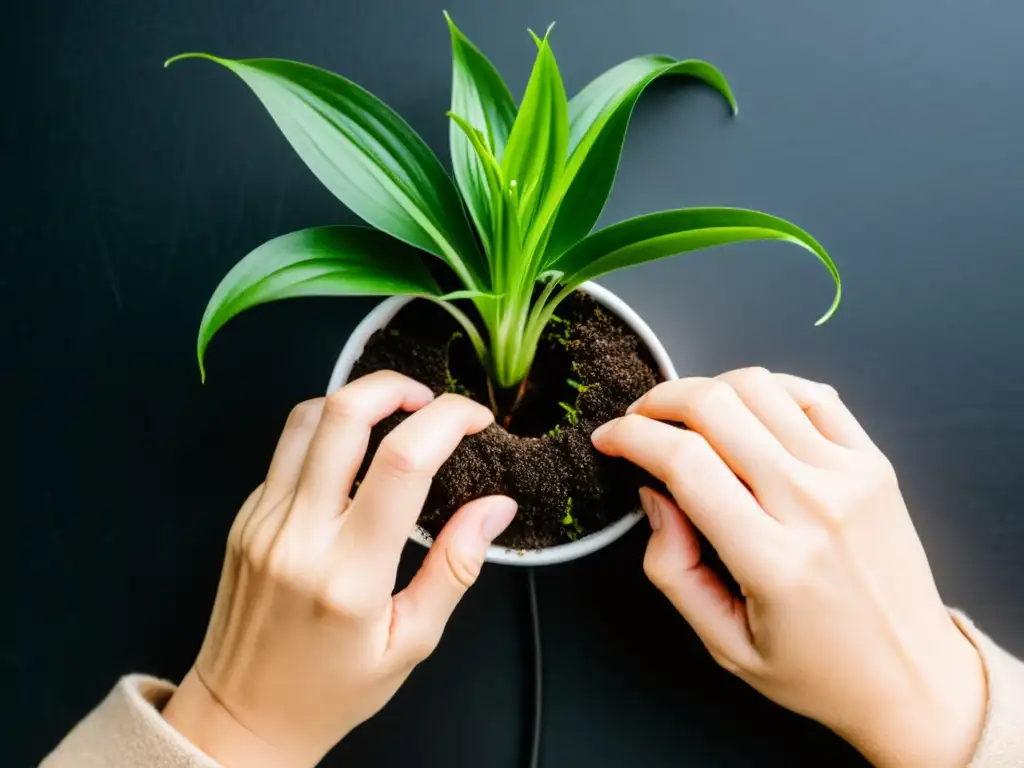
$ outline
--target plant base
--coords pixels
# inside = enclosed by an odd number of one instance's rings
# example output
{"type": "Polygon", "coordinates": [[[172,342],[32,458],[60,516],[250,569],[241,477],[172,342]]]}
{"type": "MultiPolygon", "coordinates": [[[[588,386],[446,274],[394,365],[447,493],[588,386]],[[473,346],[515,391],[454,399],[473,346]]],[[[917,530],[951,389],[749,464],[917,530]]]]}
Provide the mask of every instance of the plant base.
{"type": "MultiPolygon", "coordinates": [[[[639,486],[660,484],[626,461],[604,457],[592,448],[589,436],[598,425],[623,414],[629,405],[662,379],[648,351],[633,332],[586,295],[577,292],[560,307],[560,318],[551,323],[542,341],[524,392],[499,393],[499,398],[511,411],[482,433],[466,438],[437,474],[419,523],[429,533],[435,536],[459,506],[484,495],[505,494],[519,501],[519,514],[497,543],[515,550],[537,549],[573,541],[615,522],[636,508],[639,486]]],[[[382,369],[396,370],[426,384],[437,394],[453,390],[491,407],[484,373],[451,316],[428,301],[415,301],[402,308],[389,324],[372,336],[352,370],[351,379],[382,369]]],[[[367,455],[369,461],[383,437],[408,416],[398,413],[374,427],[367,455]]]]}

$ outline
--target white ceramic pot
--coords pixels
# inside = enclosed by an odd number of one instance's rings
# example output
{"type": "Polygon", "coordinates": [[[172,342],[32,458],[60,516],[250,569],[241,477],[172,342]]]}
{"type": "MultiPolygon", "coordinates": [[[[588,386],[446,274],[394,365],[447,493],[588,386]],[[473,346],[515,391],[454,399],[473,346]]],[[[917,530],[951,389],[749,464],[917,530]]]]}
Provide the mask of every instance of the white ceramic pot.
{"type": "MultiPolygon", "coordinates": [[[[644,515],[638,509],[600,530],[575,541],[541,549],[521,551],[491,545],[486,558],[489,562],[523,566],[549,565],[578,559],[599,550],[623,536],[644,515]]],[[[355,363],[361,355],[367,342],[376,331],[386,326],[402,307],[414,299],[397,295],[385,300],[371,311],[355,329],[342,350],[336,363],[327,389],[328,395],[346,383],[355,363]]],[[[587,282],[578,289],[589,295],[627,325],[649,349],[664,378],[669,381],[678,377],[666,350],[648,325],[622,300],[610,291],[592,282],[587,282]]],[[[417,527],[410,536],[412,540],[426,547],[430,546],[432,539],[426,531],[417,527]]]]}

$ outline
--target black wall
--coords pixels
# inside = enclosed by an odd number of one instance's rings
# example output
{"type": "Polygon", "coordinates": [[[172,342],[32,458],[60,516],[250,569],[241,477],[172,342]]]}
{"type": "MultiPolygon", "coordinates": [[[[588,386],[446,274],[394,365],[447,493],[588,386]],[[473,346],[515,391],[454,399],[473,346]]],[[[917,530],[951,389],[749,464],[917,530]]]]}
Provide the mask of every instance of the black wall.
{"type": "MultiPolygon", "coordinates": [[[[252,246],[287,230],[352,218],[303,168],[250,93],[230,73],[196,61],[162,70],[165,57],[186,50],[305,59],[364,84],[403,114],[438,152],[446,154],[449,51],[441,5],[420,0],[349,2],[39,0],[6,8],[3,29],[3,222],[0,281],[5,619],[0,649],[5,765],[33,764],[126,671],[180,677],[198,648],[214,593],[225,534],[239,503],[259,480],[290,405],[323,391],[336,353],[370,301],[307,301],[259,309],[226,328],[209,350],[210,383],[200,386],[192,350],[204,303],[221,275],[252,246]]],[[[645,266],[605,281],[650,320],[686,375],[756,363],[833,382],[894,460],[947,601],[963,607],[1011,650],[1024,655],[1024,516],[1024,409],[1023,302],[1024,114],[1023,5],[1015,0],[864,0],[852,4],[807,0],[576,0],[505,3],[451,0],[448,10],[522,93],[534,48],[524,29],[558,21],[553,40],[570,93],[622,58],[652,51],[707,58],[731,78],[742,109],[734,121],[711,91],[690,86],[657,87],[637,109],[606,221],[681,204],[734,204],[766,209],[806,226],[831,250],[845,278],[846,301],[827,327],[811,327],[831,295],[827,273],[797,248],[752,244],[645,266]]],[[[641,527],[601,555],[538,575],[547,659],[545,766],[855,765],[859,761],[830,734],[769,704],[713,667],[685,625],[641,576],[641,527]]],[[[460,610],[435,658],[423,666],[383,713],[345,740],[330,765],[521,766],[530,713],[523,573],[491,566],[460,610]]]]}

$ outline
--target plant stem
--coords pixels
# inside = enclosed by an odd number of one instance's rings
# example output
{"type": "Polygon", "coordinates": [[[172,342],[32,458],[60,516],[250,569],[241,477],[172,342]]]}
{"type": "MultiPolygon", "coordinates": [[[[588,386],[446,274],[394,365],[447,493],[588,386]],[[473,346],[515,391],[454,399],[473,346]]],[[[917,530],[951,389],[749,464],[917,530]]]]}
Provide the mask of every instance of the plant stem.
{"type": "Polygon", "coordinates": [[[527,388],[528,372],[522,379],[517,389],[516,396],[510,408],[504,417],[503,422],[503,426],[507,429],[511,425],[512,418],[525,396],[527,388]]]}
{"type": "Polygon", "coordinates": [[[491,376],[487,374],[486,379],[489,399],[492,412],[497,420],[500,415],[500,410],[498,406],[491,376]]]}

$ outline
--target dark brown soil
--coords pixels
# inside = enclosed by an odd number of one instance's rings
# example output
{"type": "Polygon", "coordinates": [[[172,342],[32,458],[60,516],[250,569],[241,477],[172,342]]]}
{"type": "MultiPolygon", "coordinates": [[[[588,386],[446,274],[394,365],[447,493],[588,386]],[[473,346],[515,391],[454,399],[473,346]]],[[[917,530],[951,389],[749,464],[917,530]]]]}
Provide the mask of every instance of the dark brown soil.
{"type": "MultiPolygon", "coordinates": [[[[524,395],[506,428],[496,424],[479,434],[466,438],[436,476],[419,524],[434,536],[457,509],[470,500],[492,494],[506,494],[519,502],[519,513],[498,543],[514,549],[533,549],[568,542],[603,528],[637,507],[640,485],[658,485],[648,475],[624,460],[605,457],[592,448],[589,436],[597,426],[624,413],[627,406],[662,379],[648,351],[631,331],[587,296],[577,293],[559,307],[560,320],[551,323],[537,353],[524,395]]],[[[352,372],[352,379],[380,369],[396,370],[428,385],[434,392],[457,391],[487,405],[489,401],[483,370],[453,319],[443,310],[427,301],[413,301],[371,338],[352,372]]],[[[365,468],[383,437],[407,416],[398,413],[373,429],[365,468]]],[[[515,393],[504,393],[499,403],[509,407],[515,393]]]]}

